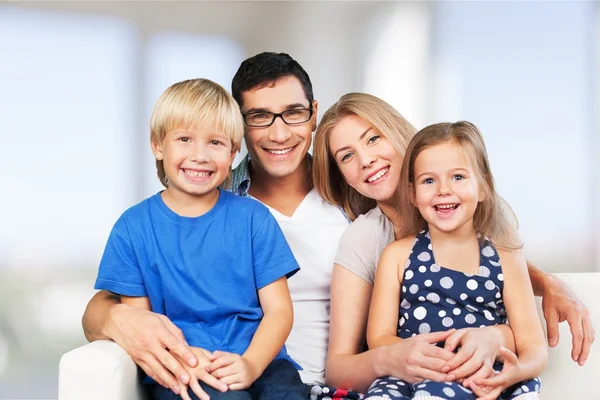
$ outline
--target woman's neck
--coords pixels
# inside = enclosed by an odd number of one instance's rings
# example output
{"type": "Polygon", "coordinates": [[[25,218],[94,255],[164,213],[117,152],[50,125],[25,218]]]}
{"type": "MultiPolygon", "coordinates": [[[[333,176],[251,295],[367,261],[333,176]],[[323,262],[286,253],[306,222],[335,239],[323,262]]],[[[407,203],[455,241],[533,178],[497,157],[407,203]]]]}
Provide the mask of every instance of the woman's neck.
{"type": "Polygon", "coordinates": [[[398,203],[399,205],[398,199],[394,198],[394,199],[387,201],[377,201],[377,205],[381,210],[384,215],[389,218],[393,225],[396,227],[400,225],[399,215],[398,208],[398,203]]]}

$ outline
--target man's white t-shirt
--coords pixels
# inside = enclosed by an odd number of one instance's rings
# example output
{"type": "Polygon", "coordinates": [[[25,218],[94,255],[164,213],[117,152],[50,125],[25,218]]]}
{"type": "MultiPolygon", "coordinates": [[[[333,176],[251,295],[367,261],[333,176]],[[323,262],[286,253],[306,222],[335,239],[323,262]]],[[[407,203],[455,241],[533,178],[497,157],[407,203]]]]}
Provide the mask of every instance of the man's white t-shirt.
{"type": "Polygon", "coordinates": [[[325,382],[325,364],[328,342],[330,315],[330,282],[334,259],[341,237],[349,223],[345,216],[339,208],[328,203],[319,196],[314,188],[306,196],[290,218],[269,207],[272,214],[276,219],[301,269],[288,282],[294,308],[294,324],[286,343],[288,354],[304,368],[300,373],[303,382],[308,384],[325,382]]]}

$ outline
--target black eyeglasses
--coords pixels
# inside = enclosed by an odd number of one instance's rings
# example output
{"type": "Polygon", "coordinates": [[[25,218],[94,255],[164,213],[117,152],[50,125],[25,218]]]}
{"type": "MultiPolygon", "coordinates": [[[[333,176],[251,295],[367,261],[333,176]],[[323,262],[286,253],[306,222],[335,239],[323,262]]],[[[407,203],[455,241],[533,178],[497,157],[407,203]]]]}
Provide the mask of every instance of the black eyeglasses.
{"type": "Polygon", "coordinates": [[[285,124],[290,125],[302,124],[310,120],[313,114],[313,109],[296,108],[298,109],[292,109],[286,110],[280,113],[274,113],[266,111],[260,111],[243,114],[244,122],[251,127],[267,127],[272,125],[277,117],[281,118],[285,124]]]}

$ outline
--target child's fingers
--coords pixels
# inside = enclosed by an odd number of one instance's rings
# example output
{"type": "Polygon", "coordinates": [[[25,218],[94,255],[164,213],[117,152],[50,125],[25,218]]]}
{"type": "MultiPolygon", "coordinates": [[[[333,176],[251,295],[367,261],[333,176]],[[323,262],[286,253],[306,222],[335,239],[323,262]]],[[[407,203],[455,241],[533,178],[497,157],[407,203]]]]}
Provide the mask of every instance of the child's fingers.
{"type": "Polygon", "coordinates": [[[502,391],[503,390],[499,388],[495,388],[483,396],[480,397],[476,400],[496,400],[500,395],[502,391]]]}
{"type": "Polygon", "coordinates": [[[474,349],[470,350],[460,348],[462,349],[454,355],[450,360],[448,360],[442,369],[443,372],[452,373],[458,377],[454,370],[460,367],[471,358],[474,352],[474,349]]]}
{"type": "Polygon", "coordinates": [[[219,356],[206,367],[206,369],[210,374],[217,370],[235,363],[239,356],[234,354],[226,354],[219,356]]]}
{"type": "Polygon", "coordinates": [[[507,363],[516,364],[518,363],[518,358],[516,354],[507,348],[503,346],[499,349],[501,354],[504,358],[504,364],[506,365],[507,363]]]}
{"type": "Polygon", "coordinates": [[[490,393],[491,389],[491,388],[476,384],[473,382],[471,382],[470,387],[474,394],[478,396],[480,398],[486,396],[490,393]]]}
{"type": "Polygon", "coordinates": [[[453,332],[445,341],[444,347],[446,350],[453,351],[459,346],[463,337],[467,331],[468,330],[462,329],[453,332]]]}
{"type": "Polygon", "coordinates": [[[243,384],[240,378],[240,382],[232,383],[234,384],[229,385],[230,390],[243,390],[247,389],[247,386],[243,384]]]}
{"type": "Polygon", "coordinates": [[[207,372],[204,372],[197,378],[201,380],[201,381],[223,393],[227,391],[227,385],[222,382],[207,372]]]}
{"type": "Polygon", "coordinates": [[[192,390],[200,400],[209,400],[210,398],[207,393],[203,390],[198,381],[194,379],[193,378],[189,385],[192,390]]]}
{"type": "Polygon", "coordinates": [[[489,362],[484,362],[478,370],[472,375],[467,379],[464,380],[470,382],[475,382],[488,378],[494,374],[494,371],[489,362]]]}
{"type": "Polygon", "coordinates": [[[234,363],[227,366],[217,369],[210,373],[214,378],[218,379],[222,382],[223,382],[223,378],[240,373],[240,366],[235,363],[234,363]]]}
{"type": "Polygon", "coordinates": [[[211,353],[214,357],[215,359],[221,357],[233,354],[228,352],[217,350],[212,353],[211,353]]]}
{"type": "Polygon", "coordinates": [[[205,349],[200,349],[202,353],[208,360],[212,362],[213,361],[217,358],[217,356],[209,351],[205,349]]]}
{"type": "Polygon", "coordinates": [[[495,376],[480,380],[476,382],[476,384],[481,386],[496,387],[502,386],[506,384],[506,378],[505,374],[501,373],[500,373],[496,375],[495,376]]]}
{"type": "Polygon", "coordinates": [[[242,382],[243,382],[243,374],[239,373],[235,373],[220,379],[220,381],[227,385],[230,390],[240,390],[239,388],[237,389],[232,388],[232,385],[238,384],[242,382]]]}
{"type": "Polygon", "coordinates": [[[180,383],[179,386],[179,394],[182,399],[183,400],[191,400],[191,399],[188,393],[188,386],[184,384],[180,383]]]}

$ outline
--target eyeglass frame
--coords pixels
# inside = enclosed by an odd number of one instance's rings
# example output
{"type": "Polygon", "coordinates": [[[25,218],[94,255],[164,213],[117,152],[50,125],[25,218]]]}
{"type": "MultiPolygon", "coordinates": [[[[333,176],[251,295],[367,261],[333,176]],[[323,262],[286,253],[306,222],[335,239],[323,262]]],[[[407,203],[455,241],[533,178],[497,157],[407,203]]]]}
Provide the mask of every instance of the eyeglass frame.
{"type": "Polygon", "coordinates": [[[305,123],[309,121],[312,117],[314,113],[314,110],[311,104],[310,108],[295,108],[285,110],[279,113],[275,113],[268,111],[255,111],[248,113],[242,113],[244,123],[249,127],[258,128],[264,128],[269,127],[273,125],[278,116],[286,125],[297,125],[305,123]],[[246,120],[246,116],[254,114],[258,114],[260,113],[267,113],[273,115],[272,121],[267,125],[250,125],[246,120]],[[305,111],[309,111],[309,115],[306,121],[289,123],[283,118],[283,114],[287,112],[294,111],[305,111]]]}

